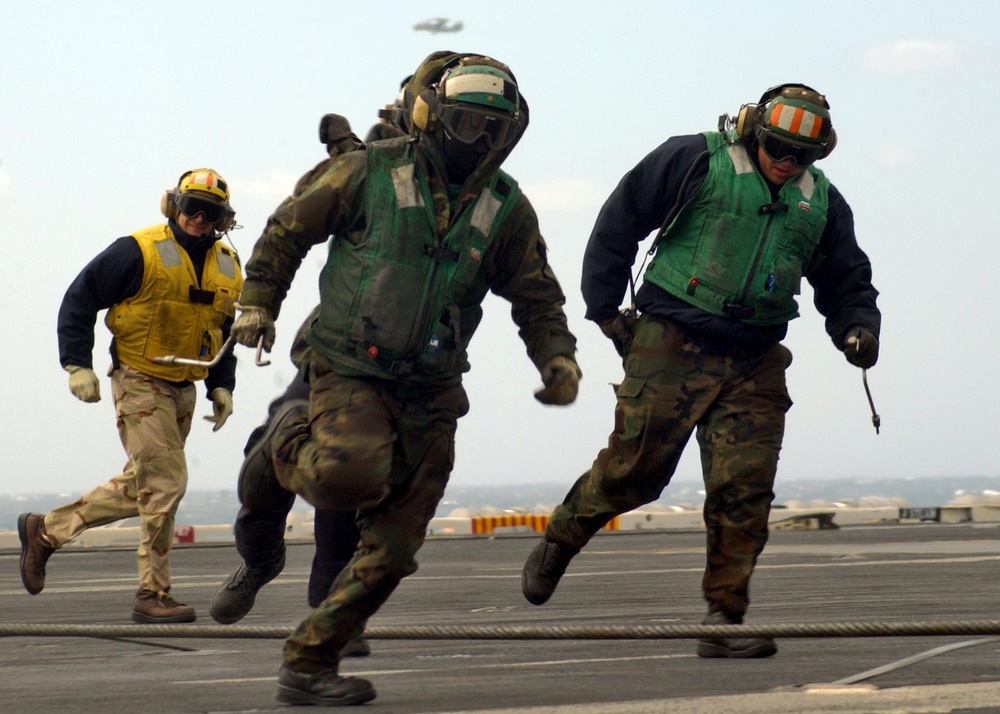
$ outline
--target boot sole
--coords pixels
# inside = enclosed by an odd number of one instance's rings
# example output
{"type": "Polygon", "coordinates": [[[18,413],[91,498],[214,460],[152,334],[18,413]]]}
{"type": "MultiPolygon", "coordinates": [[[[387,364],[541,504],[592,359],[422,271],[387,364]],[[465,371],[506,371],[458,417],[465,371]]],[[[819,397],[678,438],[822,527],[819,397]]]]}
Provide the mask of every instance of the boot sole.
{"type": "Polygon", "coordinates": [[[377,696],[374,687],[346,696],[338,698],[330,697],[324,697],[298,689],[278,684],[276,698],[280,702],[293,705],[304,704],[330,706],[347,706],[361,704],[372,700],[377,696]]]}
{"type": "Polygon", "coordinates": [[[545,604],[551,597],[554,594],[555,588],[543,593],[532,589],[528,581],[530,576],[526,573],[522,573],[522,593],[526,600],[531,604],[537,606],[545,604]]]}
{"type": "Polygon", "coordinates": [[[19,563],[22,583],[28,593],[32,595],[38,595],[44,588],[44,584],[36,589],[29,585],[25,569],[25,562],[27,557],[28,547],[28,541],[26,525],[27,519],[30,514],[27,513],[19,515],[17,524],[19,537],[21,544],[21,554],[19,563]]]}
{"type": "Polygon", "coordinates": [[[708,658],[761,658],[773,656],[777,651],[777,647],[775,643],[766,643],[744,650],[733,650],[723,646],[705,642],[700,642],[697,646],[696,652],[699,657],[708,658]]]}
{"type": "MultiPolygon", "coordinates": [[[[542,544],[538,544],[529,555],[522,570],[522,594],[529,603],[538,606],[542,605],[548,601],[554,593],[566,571],[571,560],[579,553],[579,549],[575,550],[554,544],[570,554],[557,576],[552,577],[552,567],[546,574],[542,574],[542,567],[546,564],[545,550],[539,551],[542,544]]],[[[542,542],[551,544],[551,540],[542,542]]]]}
{"type": "Polygon", "coordinates": [[[132,610],[131,617],[134,622],[142,624],[163,624],[188,623],[196,621],[196,615],[185,615],[169,617],[152,617],[132,610]]]}

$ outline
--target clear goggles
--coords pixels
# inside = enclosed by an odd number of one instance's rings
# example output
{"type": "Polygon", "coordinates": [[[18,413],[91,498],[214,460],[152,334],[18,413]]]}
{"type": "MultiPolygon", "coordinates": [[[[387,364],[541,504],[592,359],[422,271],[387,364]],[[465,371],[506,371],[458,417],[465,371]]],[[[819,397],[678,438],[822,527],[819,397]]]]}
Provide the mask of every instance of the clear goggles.
{"type": "Polygon", "coordinates": [[[462,143],[471,145],[483,138],[490,150],[507,148],[516,142],[521,132],[521,125],[517,117],[483,108],[478,108],[465,103],[445,104],[438,104],[437,113],[444,129],[450,138],[462,143]]]}
{"type": "Polygon", "coordinates": [[[764,130],[757,133],[758,143],[768,157],[776,163],[790,158],[798,168],[804,168],[823,158],[827,149],[825,145],[804,145],[792,143],[771,132],[764,130]]]}

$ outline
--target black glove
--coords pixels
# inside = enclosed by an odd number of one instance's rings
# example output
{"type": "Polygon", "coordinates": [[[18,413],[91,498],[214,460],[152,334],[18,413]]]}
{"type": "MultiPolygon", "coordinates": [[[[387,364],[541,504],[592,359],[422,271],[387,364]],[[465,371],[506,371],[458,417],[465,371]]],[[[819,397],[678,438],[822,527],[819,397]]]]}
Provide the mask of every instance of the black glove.
{"type": "Polygon", "coordinates": [[[634,335],[633,329],[635,318],[618,313],[615,317],[600,323],[599,326],[604,335],[611,340],[620,356],[624,357],[631,345],[634,335]]]}
{"type": "Polygon", "coordinates": [[[862,327],[852,327],[845,337],[843,351],[848,362],[860,368],[869,368],[875,365],[878,359],[879,347],[879,340],[872,332],[862,327]]]}

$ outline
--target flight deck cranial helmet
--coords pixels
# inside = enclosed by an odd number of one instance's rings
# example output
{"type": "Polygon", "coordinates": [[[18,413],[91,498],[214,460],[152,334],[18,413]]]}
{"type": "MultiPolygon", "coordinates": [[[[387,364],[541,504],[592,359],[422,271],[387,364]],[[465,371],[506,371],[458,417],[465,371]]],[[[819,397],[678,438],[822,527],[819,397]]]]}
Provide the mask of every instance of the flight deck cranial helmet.
{"type": "Polygon", "coordinates": [[[810,87],[800,84],[783,84],[767,90],[756,105],[752,104],[742,107],[737,120],[737,132],[745,142],[755,141],[771,160],[776,162],[791,158],[797,167],[803,168],[829,155],[836,145],[836,134],[831,123],[828,104],[825,97],[810,87]]]}
{"type": "Polygon", "coordinates": [[[161,211],[166,217],[176,220],[179,214],[192,218],[202,213],[206,222],[214,224],[215,231],[223,232],[229,229],[235,223],[235,213],[229,202],[230,194],[227,182],[212,168],[200,168],[185,172],[179,179],[176,187],[165,192],[161,200],[161,211]]]}
{"type": "Polygon", "coordinates": [[[483,145],[490,150],[508,150],[516,144],[526,127],[526,114],[522,109],[523,100],[510,70],[500,62],[481,55],[464,56],[446,69],[438,82],[421,92],[414,102],[411,120],[415,128],[422,131],[442,130],[448,138],[466,145],[483,145]]]}

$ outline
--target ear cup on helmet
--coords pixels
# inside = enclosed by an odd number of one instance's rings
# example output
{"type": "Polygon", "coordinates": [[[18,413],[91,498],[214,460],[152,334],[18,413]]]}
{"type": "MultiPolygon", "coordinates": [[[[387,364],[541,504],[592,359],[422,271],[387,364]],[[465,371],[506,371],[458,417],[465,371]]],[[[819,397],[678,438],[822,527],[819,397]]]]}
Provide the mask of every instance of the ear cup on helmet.
{"type": "Polygon", "coordinates": [[[735,128],[740,139],[745,142],[750,140],[757,121],[758,108],[758,104],[745,104],[741,106],[737,116],[735,128]]]}
{"type": "Polygon", "coordinates": [[[433,88],[429,88],[416,97],[414,104],[411,119],[413,126],[422,131],[432,131],[435,127],[435,122],[436,118],[430,105],[429,99],[434,96],[433,88]]]}
{"type": "Polygon", "coordinates": [[[172,219],[176,219],[177,213],[177,208],[175,200],[176,189],[169,189],[163,192],[160,202],[160,212],[166,217],[172,219]]]}

